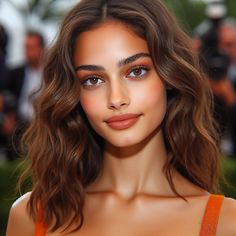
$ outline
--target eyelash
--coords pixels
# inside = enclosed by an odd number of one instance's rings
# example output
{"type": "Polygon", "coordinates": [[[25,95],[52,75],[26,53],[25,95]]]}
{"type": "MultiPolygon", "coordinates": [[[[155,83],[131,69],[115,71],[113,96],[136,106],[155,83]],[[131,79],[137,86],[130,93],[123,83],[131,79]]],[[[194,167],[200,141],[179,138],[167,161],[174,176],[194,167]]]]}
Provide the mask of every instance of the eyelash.
{"type": "Polygon", "coordinates": [[[103,83],[101,82],[98,84],[91,84],[91,80],[94,79],[95,79],[99,80],[104,81],[100,76],[95,75],[91,75],[89,76],[84,80],[81,82],[83,86],[87,88],[91,88],[99,86],[100,83],[103,83]],[[86,84],[89,83],[90,80],[90,84],[86,84]]]}
{"type": "MultiPolygon", "coordinates": [[[[126,76],[126,77],[131,78],[141,78],[145,77],[150,70],[148,67],[141,65],[140,66],[136,66],[134,67],[129,70],[127,75],[126,76]],[[137,76],[133,75],[135,76],[131,76],[129,75],[135,71],[135,70],[139,70],[137,69],[144,70],[145,70],[145,73],[137,76]]],[[[97,75],[91,75],[89,76],[81,82],[84,87],[89,88],[94,88],[98,86],[105,81],[101,77],[97,75]],[[100,84],[91,84],[91,81],[93,79],[99,80],[103,81],[98,83],[100,84]],[[90,81],[90,84],[87,83],[89,83],[90,81]]]]}
{"type": "Polygon", "coordinates": [[[144,74],[137,76],[126,76],[129,78],[141,78],[145,76],[146,76],[146,74],[151,70],[147,67],[142,65],[138,66],[136,66],[130,69],[132,70],[129,70],[128,75],[132,73],[133,72],[138,69],[139,70],[140,69],[141,70],[145,70],[145,74],[144,74]]]}

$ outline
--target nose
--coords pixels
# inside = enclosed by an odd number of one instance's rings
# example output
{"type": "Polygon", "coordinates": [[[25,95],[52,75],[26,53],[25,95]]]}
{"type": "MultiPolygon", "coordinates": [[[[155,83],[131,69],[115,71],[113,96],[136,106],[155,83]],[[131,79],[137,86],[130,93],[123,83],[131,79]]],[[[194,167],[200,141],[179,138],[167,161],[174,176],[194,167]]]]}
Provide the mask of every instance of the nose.
{"type": "Polygon", "coordinates": [[[108,108],[114,110],[119,110],[126,107],[130,104],[130,99],[128,90],[125,86],[120,83],[114,83],[116,84],[111,84],[109,89],[108,104],[108,108]]]}

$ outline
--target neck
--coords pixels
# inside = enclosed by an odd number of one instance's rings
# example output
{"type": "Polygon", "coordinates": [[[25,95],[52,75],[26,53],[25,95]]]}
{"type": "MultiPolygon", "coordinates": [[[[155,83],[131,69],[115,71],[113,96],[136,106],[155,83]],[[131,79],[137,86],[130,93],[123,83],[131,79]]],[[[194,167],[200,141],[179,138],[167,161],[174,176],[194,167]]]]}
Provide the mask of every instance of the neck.
{"type": "Polygon", "coordinates": [[[153,134],[141,143],[131,147],[115,147],[110,144],[105,144],[104,159],[104,164],[102,173],[98,181],[102,183],[103,189],[107,191],[112,191],[125,198],[131,198],[138,194],[146,193],[163,195],[170,194],[170,188],[165,176],[163,170],[167,157],[166,150],[162,133],[160,130],[153,134]]]}

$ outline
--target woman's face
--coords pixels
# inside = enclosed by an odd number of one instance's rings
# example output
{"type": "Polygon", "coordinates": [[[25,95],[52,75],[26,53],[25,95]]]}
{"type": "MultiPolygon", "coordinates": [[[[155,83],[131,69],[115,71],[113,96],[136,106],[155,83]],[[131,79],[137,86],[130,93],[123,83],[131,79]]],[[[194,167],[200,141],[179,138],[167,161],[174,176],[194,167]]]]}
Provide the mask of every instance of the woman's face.
{"type": "Polygon", "coordinates": [[[166,111],[166,93],[164,85],[155,70],[150,55],[147,42],[138,36],[125,25],[118,22],[106,22],[94,28],[79,35],[76,41],[74,56],[74,64],[81,84],[80,97],[81,106],[84,110],[91,125],[99,135],[103,137],[106,142],[118,147],[126,147],[140,143],[156,130],[158,131],[166,111]]]}

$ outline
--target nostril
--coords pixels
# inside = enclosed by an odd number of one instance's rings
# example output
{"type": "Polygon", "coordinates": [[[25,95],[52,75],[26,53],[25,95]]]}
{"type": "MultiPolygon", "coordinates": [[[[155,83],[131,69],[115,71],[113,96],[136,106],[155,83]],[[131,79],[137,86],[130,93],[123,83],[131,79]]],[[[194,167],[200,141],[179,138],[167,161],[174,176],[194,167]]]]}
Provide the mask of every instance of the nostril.
{"type": "Polygon", "coordinates": [[[130,101],[130,97],[127,95],[129,94],[127,89],[120,83],[113,83],[110,88],[109,90],[108,99],[108,107],[111,109],[120,109],[122,106],[122,108],[128,105],[129,105],[130,101]]]}
{"type": "Polygon", "coordinates": [[[129,104],[128,100],[126,101],[122,100],[124,101],[110,101],[108,107],[111,109],[119,109],[128,105],[129,104]]]}

